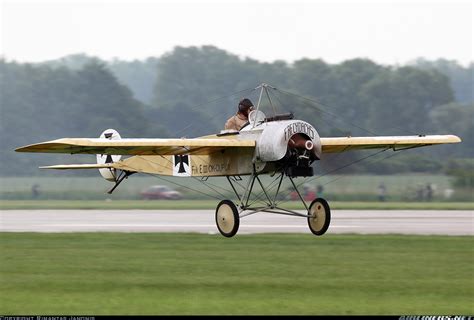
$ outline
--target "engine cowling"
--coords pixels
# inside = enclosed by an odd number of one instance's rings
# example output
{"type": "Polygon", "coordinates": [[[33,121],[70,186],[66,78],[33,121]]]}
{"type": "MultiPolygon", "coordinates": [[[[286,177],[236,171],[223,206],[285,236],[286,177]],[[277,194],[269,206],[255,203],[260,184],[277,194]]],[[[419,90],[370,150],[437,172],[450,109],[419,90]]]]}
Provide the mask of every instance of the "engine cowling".
{"type": "MultiPolygon", "coordinates": [[[[113,163],[118,161],[121,159],[121,155],[111,155],[97,154],[96,156],[98,164],[113,163]]],[[[113,182],[117,181],[117,173],[115,169],[101,168],[99,171],[102,177],[107,180],[113,182]]],[[[120,140],[121,138],[120,134],[116,130],[112,129],[108,129],[101,133],[99,138],[101,139],[116,140],[120,140]]]]}
{"type": "Polygon", "coordinates": [[[262,133],[257,143],[256,157],[258,161],[271,162],[276,162],[285,168],[286,173],[290,176],[313,176],[311,164],[314,160],[319,160],[321,155],[321,144],[319,134],[313,126],[301,120],[285,120],[287,121],[270,122],[262,125],[263,129],[262,133]]]}
{"type": "Polygon", "coordinates": [[[269,122],[261,125],[263,130],[257,142],[256,156],[258,160],[266,162],[278,161],[284,158],[287,153],[288,149],[292,149],[300,147],[304,147],[305,142],[309,140],[312,145],[310,152],[311,159],[314,160],[320,159],[321,153],[321,144],[319,134],[313,126],[301,120],[286,120],[288,121],[269,122]],[[299,145],[295,145],[289,141],[293,138],[294,143],[295,142],[299,145]],[[300,145],[302,139],[304,145],[300,145]],[[295,141],[295,136],[299,138],[295,141]]]}

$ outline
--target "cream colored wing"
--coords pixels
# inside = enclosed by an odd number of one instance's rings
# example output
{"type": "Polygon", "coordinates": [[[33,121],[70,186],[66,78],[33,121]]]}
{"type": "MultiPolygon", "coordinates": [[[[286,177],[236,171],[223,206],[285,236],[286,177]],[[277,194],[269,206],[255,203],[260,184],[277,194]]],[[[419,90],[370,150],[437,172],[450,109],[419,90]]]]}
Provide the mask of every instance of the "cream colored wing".
{"type": "Polygon", "coordinates": [[[125,139],[115,140],[88,138],[65,138],[31,145],[16,149],[17,152],[61,153],[76,154],[93,154],[116,155],[180,155],[184,154],[193,155],[205,155],[214,153],[229,148],[254,148],[256,144],[255,140],[241,140],[230,138],[210,138],[180,139],[125,139]]]}
{"type": "Polygon", "coordinates": [[[323,153],[332,153],[366,149],[377,149],[390,148],[396,150],[434,145],[439,144],[460,143],[461,139],[454,135],[428,135],[426,136],[388,136],[366,137],[333,137],[321,138],[322,150],[323,153]]]}
{"type": "Polygon", "coordinates": [[[110,168],[114,168],[114,163],[107,163],[105,164],[74,164],[60,165],[42,166],[38,168],[43,169],[56,169],[60,170],[81,169],[95,169],[110,168]]]}

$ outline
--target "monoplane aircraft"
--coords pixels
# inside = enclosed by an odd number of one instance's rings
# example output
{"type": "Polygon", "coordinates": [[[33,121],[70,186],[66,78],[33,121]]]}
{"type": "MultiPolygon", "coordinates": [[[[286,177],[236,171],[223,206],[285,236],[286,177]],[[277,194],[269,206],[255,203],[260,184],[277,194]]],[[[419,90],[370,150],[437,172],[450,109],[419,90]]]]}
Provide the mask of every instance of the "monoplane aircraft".
{"type": "Polygon", "coordinates": [[[282,214],[306,218],[309,228],[314,235],[324,235],[330,224],[331,217],[329,204],[324,198],[316,198],[308,205],[301,196],[294,181],[298,177],[309,177],[314,175],[312,164],[329,154],[364,149],[393,149],[394,151],[440,144],[457,143],[462,140],[454,135],[383,136],[363,137],[321,137],[314,126],[302,120],[294,119],[293,113],[277,114],[267,117],[260,109],[261,99],[264,94],[270,99],[268,91],[274,87],[261,83],[259,99],[256,109],[249,114],[249,122],[239,131],[224,130],[216,134],[196,138],[156,139],[122,139],[117,131],[110,129],[105,130],[98,138],[64,138],[35,144],[15,149],[19,152],[62,153],[75,154],[97,154],[97,164],[55,165],[40,168],[55,169],[98,169],[103,178],[114,183],[110,193],[127,177],[135,173],[147,173],[159,175],[179,177],[226,177],[238,200],[236,205],[232,200],[224,199],[218,204],[215,213],[215,219],[218,230],[224,237],[232,237],[237,233],[241,218],[259,212],[282,214]],[[278,203],[280,188],[285,177],[289,180],[304,205],[304,213],[283,208],[278,203]],[[278,176],[276,191],[265,188],[259,176],[268,174],[278,176]],[[256,183],[260,185],[266,205],[253,206],[252,200],[256,183]],[[248,178],[240,194],[234,184],[241,182],[244,175],[248,178]],[[122,155],[130,156],[122,159],[122,155]]]}

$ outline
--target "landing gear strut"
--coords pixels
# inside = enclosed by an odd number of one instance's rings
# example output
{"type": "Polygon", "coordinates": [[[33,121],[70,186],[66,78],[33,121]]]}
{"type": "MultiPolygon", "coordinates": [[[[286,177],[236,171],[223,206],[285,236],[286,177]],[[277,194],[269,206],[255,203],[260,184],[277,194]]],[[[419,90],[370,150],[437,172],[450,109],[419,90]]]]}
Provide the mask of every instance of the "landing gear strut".
{"type": "Polygon", "coordinates": [[[231,178],[227,177],[230,184],[240,203],[239,208],[230,200],[223,200],[217,205],[215,217],[217,228],[222,235],[226,237],[233,237],[238,231],[240,223],[240,219],[249,215],[259,212],[263,212],[302,217],[307,218],[309,228],[314,235],[321,236],[328,230],[330,223],[330,208],[326,200],[319,198],[312,201],[309,208],[297,188],[291,176],[287,176],[291,182],[306,210],[306,214],[282,208],[277,205],[277,198],[285,173],[280,173],[279,182],[275,195],[271,197],[269,191],[265,189],[255,170],[254,170],[242,195],[238,193],[231,178]],[[252,206],[250,199],[255,182],[258,182],[263,192],[266,204],[265,206],[252,206]]]}

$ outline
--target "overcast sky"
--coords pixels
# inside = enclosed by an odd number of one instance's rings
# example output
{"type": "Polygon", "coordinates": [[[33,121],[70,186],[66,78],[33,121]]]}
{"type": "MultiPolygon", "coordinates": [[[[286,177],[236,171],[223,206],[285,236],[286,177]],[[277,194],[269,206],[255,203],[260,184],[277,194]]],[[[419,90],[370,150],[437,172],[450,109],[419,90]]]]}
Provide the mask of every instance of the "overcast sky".
{"type": "Polygon", "coordinates": [[[158,57],[172,50],[174,46],[190,46],[213,45],[237,55],[268,62],[283,60],[290,62],[303,58],[322,59],[330,63],[337,63],[347,59],[362,57],[384,64],[403,64],[418,57],[429,59],[445,58],[455,60],[463,64],[473,61],[473,1],[403,1],[286,1],[270,0],[236,1],[188,1],[180,0],[168,1],[160,0],[150,1],[77,0],[47,1],[1,0],[0,53],[9,60],[35,62],[58,58],[69,54],[84,53],[106,59],[119,58],[125,60],[142,59],[152,56],[158,57]]]}

